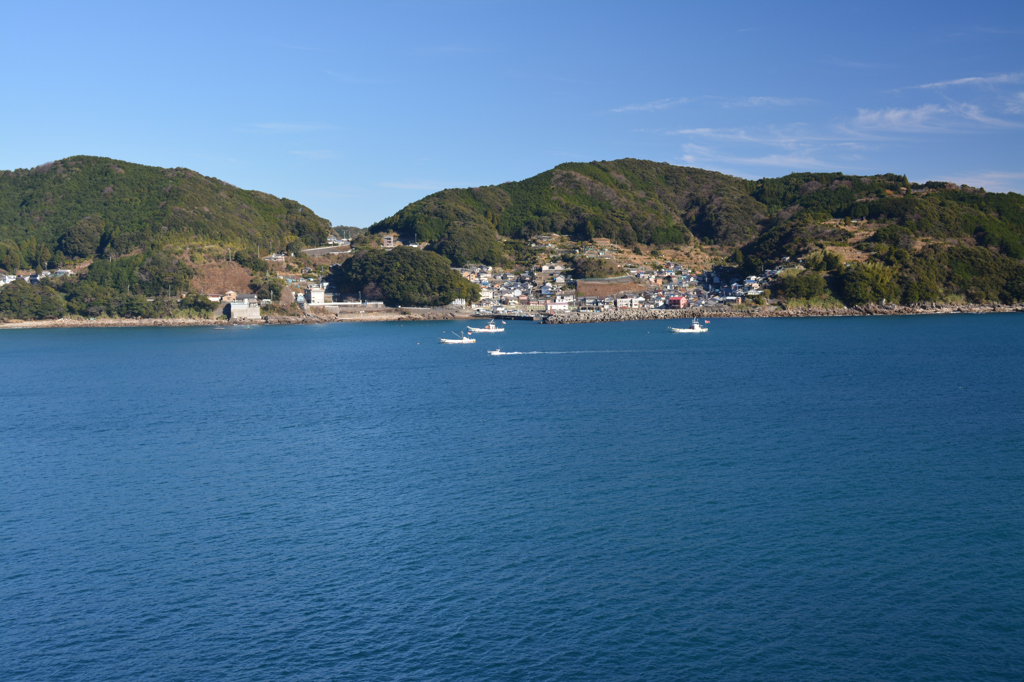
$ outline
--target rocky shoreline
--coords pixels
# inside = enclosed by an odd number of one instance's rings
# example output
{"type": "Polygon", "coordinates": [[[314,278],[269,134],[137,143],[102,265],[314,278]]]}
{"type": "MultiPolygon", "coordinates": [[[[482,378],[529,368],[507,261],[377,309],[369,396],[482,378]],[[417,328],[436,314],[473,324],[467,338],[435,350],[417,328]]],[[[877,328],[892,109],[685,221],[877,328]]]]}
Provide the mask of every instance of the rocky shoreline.
{"type": "Polygon", "coordinates": [[[692,308],[677,310],[619,309],[611,311],[555,313],[544,318],[544,324],[571,324],[628,321],[687,319],[694,317],[709,318],[762,318],[835,317],[889,315],[952,314],[968,314],[1024,312],[1024,304],[1005,305],[1001,304],[964,304],[950,305],[934,303],[920,303],[907,306],[891,304],[871,304],[846,308],[827,309],[817,308],[797,308],[787,309],[775,306],[739,309],[692,308]]]}
{"type": "Polygon", "coordinates": [[[232,321],[201,318],[67,318],[45,320],[0,320],[0,329],[81,328],[185,327],[243,326],[266,325],[321,324],[339,322],[378,322],[476,319],[468,314],[445,310],[432,311],[424,310],[413,312],[386,310],[379,312],[371,312],[362,314],[322,315],[309,314],[302,316],[269,316],[261,319],[232,321]]]}
{"type": "MultiPolygon", "coordinates": [[[[543,317],[544,324],[573,324],[630,321],[689,319],[696,316],[703,318],[785,318],[896,315],[1008,313],[1024,313],[1024,304],[957,304],[919,303],[908,306],[889,304],[885,305],[873,304],[836,309],[804,308],[787,309],[775,306],[739,309],[691,308],[679,310],[618,309],[609,311],[556,313],[543,317]]],[[[465,313],[446,310],[431,311],[421,310],[416,312],[388,310],[363,314],[287,316],[276,316],[236,322],[199,318],[99,318],[89,319],[67,318],[54,320],[0,321],[0,329],[163,327],[236,326],[267,325],[318,324],[341,322],[394,322],[467,320],[480,318],[465,313]]]]}

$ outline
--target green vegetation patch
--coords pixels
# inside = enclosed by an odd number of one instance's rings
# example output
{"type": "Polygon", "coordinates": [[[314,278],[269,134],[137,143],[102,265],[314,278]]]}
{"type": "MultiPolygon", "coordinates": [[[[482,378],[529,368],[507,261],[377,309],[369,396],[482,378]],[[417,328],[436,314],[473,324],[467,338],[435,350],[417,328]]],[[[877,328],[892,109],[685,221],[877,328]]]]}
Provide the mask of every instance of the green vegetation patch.
{"type": "Polygon", "coordinates": [[[116,257],[169,244],[200,243],[281,249],[294,240],[313,246],[325,244],[331,224],[300,203],[255,191],[244,190],[184,168],[167,169],[134,164],[102,157],[78,156],[44,164],[32,170],[0,171],[0,264],[8,271],[20,268],[47,267],[60,258],[86,258],[100,255],[116,257]]]}
{"type": "Polygon", "coordinates": [[[399,247],[389,251],[370,250],[359,253],[332,270],[330,279],[335,289],[342,293],[357,294],[368,300],[381,300],[388,306],[443,306],[460,297],[471,303],[480,298],[480,288],[451,269],[448,259],[440,255],[409,247],[399,247]]]}

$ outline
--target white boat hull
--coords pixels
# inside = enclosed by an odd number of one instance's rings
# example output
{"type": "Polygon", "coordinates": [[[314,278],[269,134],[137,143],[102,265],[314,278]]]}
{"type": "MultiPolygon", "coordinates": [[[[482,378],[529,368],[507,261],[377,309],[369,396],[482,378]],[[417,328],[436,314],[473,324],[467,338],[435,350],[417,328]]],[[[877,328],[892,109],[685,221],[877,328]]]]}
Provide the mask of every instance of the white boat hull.
{"type": "Polygon", "coordinates": [[[484,328],[467,327],[470,333],[490,333],[505,332],[505,327],[499,327],[492,322],[483,327],[484,328]]]}
{"type": "Polygon", "coordinates": [[[683,328],[669,327],[670,332],[675,333],[703,333],[708,331],[708,327],[701,326],[695,317],[689,327],[683,328]]]}

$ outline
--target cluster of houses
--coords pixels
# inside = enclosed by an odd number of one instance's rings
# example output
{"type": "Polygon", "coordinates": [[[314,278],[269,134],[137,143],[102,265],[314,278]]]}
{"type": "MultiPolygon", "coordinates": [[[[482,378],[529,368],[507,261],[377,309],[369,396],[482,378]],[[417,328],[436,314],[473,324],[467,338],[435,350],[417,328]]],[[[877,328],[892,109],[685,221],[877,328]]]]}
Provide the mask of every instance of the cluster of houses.
{"type": "MultiPolygon", "coordinates": [[[[628,266],[629,277],[623,279],[623,291],[613,296],[590,296],[579,294],[568,265],[557,258],[565,249],[565,236],[551,234],[534,237],[531,246],[551,253],[551,261],[524,272],[502,272],[484,264],[452,269],[480,287],[481,297],[476,307],[494,312],[509,310],[552,313],[574,309],[602,310],[612,308],[677,308],[736,304],[765,293],[770,279],[778,271],[767,271],[760,275],[741,277],[731,268],[719,266],[704,272],[694,272],[678,263],[666,263],[658,271],[628,266]]],[[[351,307],[365,306],[367,302],[334,302],[325,282],[307,282],[304,291],[296,295],[296,302],[303,306],[351,307]]],[[[617,248],[608,239],[597,238],[577,247],[575,252],[600,257],[617,248]]],[[[404,244],[396,235],[382,235],[381,246],[387,250],[404,244]]],[[[423,245],[407,241],[406,246],[418,247],[423,245]]],[[[454,301],[455,306],[465,305],[464,301],[454,301]]]]}
{"type": "MultiPolygon", "coordinates": [[[[560,253],[566,253],[561,235],[542,235],[534,238],[531,246],[551,252],[550,261],[523,272],[502,272],[484,264],[452,269],[481,288],[478,310],[493,312],[555,313],[572,310],[606,310],[616,308],[674,309],[735,304],[766,293],[770,279],[778,274],[779,270],[766,270],[761,275],[739,276],[734,268],[718,266],[698,274],[678,263],[665,263],[661,269],[647,269],[627,265],[628,277],[582,281],[600,286],[579,286],[583,282],[575,282],[566,263],[558,260],[560,253]],[[603,295],[590,295],[597,291],[603,295]]],[[[302,286],[294,301],[304,308],[311,306],[342,310],[383,306],[379,301],[335,301],[324,280],[311,268],[305,268],[301,274],[279,273],[289,284],[302,286]]],[[[224,304],[224,312],[232,319],[259,319],[261,305],[270,301],[260,301],[256,295],[228,291],[222,295],[208,295],[211,301],[224,304]]],[[[0,287],[21,278],[29,283],[38,283],[47,277],[74,274],[71,269],[27,275],[0,275],[0,287]]],[[[608,239],[594,238],[591,243],[577,246],[576,253],[587,252],[599,258],[614,247],[608,239]]],[[[383,235],[380,243],[385,250],[402,245],[397,236],[383,235]]],[[[284,264],[287,254],[274,253],[264,257],[268,264],[284,264]]],[[[349,246],[350,241],[332,236],[328,238],[330,246],[349,246]]],[[[466,301],[454,301],[453,306],[466,306],[466,301]]],[[[422,245],[407,243],[415,248],[422,245]]]]}
{"type": "Polygon", "coordinates": [[[667,263],[664,269],[652,271],[635,268],[629,270],[631,276],[603,280],[613,290],[616,284],[622,284],[622,292],[606,296],[577,295],[573,280],[564,264],[554,263],[521,273],[496,273],[489,266],[475,266],[458,269],[461,274],[481,287],[480,307],[499,313],[511,309],[524,311],[552,313],[574,309],[589,310],[605,310],[615,308],[676,309],[694,306],[708,306],[736,304],[766,292],[768,280],[778,272],[772,271],[743,278],[735,275],[735,269],[719,267],[700,273],[694,273],[678,264],[667,263]]]}
{"type": "Polygon", "coordinates": [[[532,270],[520,273],[496,273],[491,266],[479,265],[456,269],[463,277],[480,286],[481,294],[480,306],[511,307],[521,310],[535,312],[554,312],[567,310],[575,305],[576,297],[572,288],[573,280],[565,263],[550,263],[532,270]]]}
{"type": "Polygon", "coordinates": [[[72,275],[75,271],[68,269],[60,269],[53,271],[44,270],[37,274],[11,275],[9,274],[0,276],[0,286],[4,286],[20,279],[26,282],[34,284],[40,283],[44,278],[72,275]]]}

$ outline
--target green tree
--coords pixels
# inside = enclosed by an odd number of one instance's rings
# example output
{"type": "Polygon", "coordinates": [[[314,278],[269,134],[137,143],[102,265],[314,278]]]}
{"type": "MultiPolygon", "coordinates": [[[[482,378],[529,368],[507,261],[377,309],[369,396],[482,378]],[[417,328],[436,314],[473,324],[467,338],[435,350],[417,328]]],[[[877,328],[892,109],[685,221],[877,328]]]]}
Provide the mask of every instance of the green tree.
{"type": "Polygon", "coordinates": [[[896,269],[876,262],[866,262],[864,263],[854,263],[844,270],[840,278],[841,297],[847,305],[899,301],[901,292],[896,282],[896,269]]]}
{"type": "Polygon", "coordinates": [[[217,304],[204,295],[194,292],[190,292],[178,301],[178,306],[183,309],[201,313],[209,313],[216,309],[217,304]]]}
{"type": "Polygon", "coordinates": [[[116,312],[116,300],[121,293],[114,289],[86,279],[75,281],[70,279],[59,284],[65,296],[69,312],[73,314],[88,317],[97,317],[103,315],[115,316],[116,312]]]}
{"type": "Polygon", "coordinates": [[[842,264],[841,257],[836,253],[829,250],[822,250],[813,253],[806,258],[804,262],[809,269],[830,272],[835,270],[842,264]]]}
{"type": "Polygon", "coordinates": [[[39,247],[37,259],[37,273],[48,268],[52,255],[48,248],[44,245],[39,247]]]}
{"type": "Polygon", "coordinates": [[[83,258],[95,255],[99,247],[104,229],[103,221],[99,216],[91,215],[83,218],[68,229],[61,237],[59,241],[59,249],[66,255],[73,258],[83,258]]]}
{"type": "Polygon", "coordinates": [[[776,297],[786,299],[804,299],[819,298],[825,295],[827,287],[824,277],[817,270],[804,270],[797,273],[784,275],[778,278],[773,287],[773,292],[776,297]]]}
{"type": "Polygon", "coordinates": [[[244,249],[236,251],[233,255],[233,260],[242,266],[249,269],[253,273],[260,272],[264,272],[268,270],[268,266],[267,262],[258,257],[257,254],[249,250],[244,249]]]}
{"type": "Polygon", "coordinates": [[[452,225],[445,232],[439,241],[433,246],[433,250],[449,259],[454,266],[461,267],[470,263],[482,263],[490,265],[500,265],[504,260],[502,248],[493,229],[476,229],[467,225],[452,225]]]}
{"type": "Polygon", "coordinates": [[[20,250],[15,244],[11,243],[0,242],[0,266],[10,274],[21,268],[22,262],[22,258],[20,250]]]}
{"type": "Polygon", "coordinates": [[[64,299],[52,287],[28,284],[22,280],[18,280],[0,288],[0,317],[26,320],[45,319],[51,319],[63,316],[67,309],[64,299]]]}
{"type": "Polygon", "coordinates": [[[366,290],[380,296],[386,305],[424,306],[444,306],[459,297],[471,303],[479,299],[480,288],[452,270],[447,259],[437,254],[408,247],[399,247],[390,251],[370,250],[359,253],[332,270],[330,278],[335,289],[343,293],[357,294],[366,290]]]}
{"type": "Polygon", "coordinates": [[[286,282],[279,277],[265,273],[256,273],[253,278],[252,285],[253,291],[260,299],[268,299],[272,301],[280,301],[286,282]]]}

